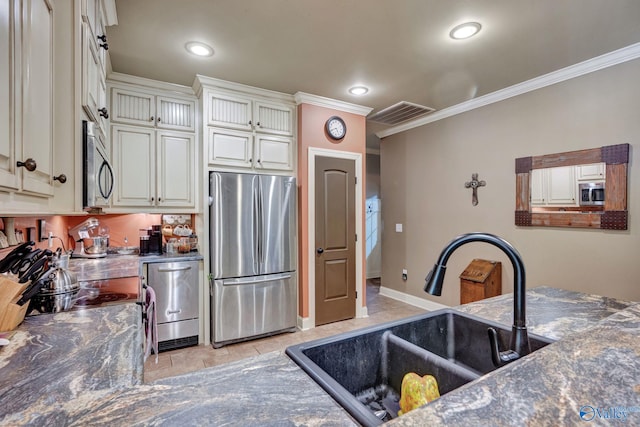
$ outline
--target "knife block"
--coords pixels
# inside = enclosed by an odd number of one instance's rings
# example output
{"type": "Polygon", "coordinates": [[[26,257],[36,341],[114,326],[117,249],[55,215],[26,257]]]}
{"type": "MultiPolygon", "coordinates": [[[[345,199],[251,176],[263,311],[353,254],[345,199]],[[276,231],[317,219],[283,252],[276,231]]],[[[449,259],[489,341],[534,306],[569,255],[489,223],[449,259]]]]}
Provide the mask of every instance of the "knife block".
{"type": "Polygon", "coordinates": [[[10,331],[16,328],[23,320],[26,314],[29,304],[28,302],[21,306],[15,303],[20,299],[22,293],[27,287],[28,283],[24,284],[19,283],[4,277],[0,277],[0,331],[10,331]]]}

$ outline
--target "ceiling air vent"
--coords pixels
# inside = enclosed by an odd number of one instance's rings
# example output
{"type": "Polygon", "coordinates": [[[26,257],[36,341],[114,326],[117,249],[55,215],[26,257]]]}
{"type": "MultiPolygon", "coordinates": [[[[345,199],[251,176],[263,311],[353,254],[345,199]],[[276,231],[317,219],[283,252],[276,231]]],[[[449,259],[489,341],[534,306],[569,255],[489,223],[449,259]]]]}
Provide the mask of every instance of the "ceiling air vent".
{"type": "Polygon", "coordinates": [[[383,124],[394,125],[428,114],[434,111],[436,109],[428,107],[404,101],[398,103],[384,109],[368,117],[367,120],[383,124]]]}

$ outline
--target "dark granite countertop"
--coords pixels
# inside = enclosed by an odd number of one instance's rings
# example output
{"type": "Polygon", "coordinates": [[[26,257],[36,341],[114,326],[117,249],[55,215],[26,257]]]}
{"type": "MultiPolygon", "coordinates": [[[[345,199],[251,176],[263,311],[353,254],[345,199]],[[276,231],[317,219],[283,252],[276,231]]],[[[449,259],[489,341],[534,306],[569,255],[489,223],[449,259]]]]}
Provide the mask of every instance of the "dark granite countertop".
{"type": "MultiPolygon", "coordinates": [[[[355,425],[354,421],[314,382],[282,353],[276,352],[144,385],[140,384],[141,355],[139,322],[132,319],[135,309],[124,305],[107,308],[41,316],[25,321],[9,346],[0,350],[0,425],[224,425],[355,425]]],[[[640,304],[543,287],[528,290],[527,318],[532,332],[560,340],[521,360],[497,370],[389,423],[402,426],[447,425],[576,425],[584,422],[580,417],[579,409],[638,408],[640,392],[640,304]]],[[[510,325],[512,321],[512,296],[507,295],[458,307],[462,311],[510,325]]],[[[640,424],[640,414],[630,412],[626,414],[631,424],[640,424]]]]}

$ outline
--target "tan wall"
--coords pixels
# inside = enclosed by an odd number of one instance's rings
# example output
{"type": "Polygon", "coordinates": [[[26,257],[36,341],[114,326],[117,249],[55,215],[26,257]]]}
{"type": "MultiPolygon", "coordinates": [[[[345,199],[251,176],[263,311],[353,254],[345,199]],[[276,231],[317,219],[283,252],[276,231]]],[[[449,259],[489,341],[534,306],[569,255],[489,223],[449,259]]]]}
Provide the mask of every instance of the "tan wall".
{"type": "Polygon", "coordinates": [[[475,231],[494,233],[511,242],[522,255],[526,267],[527,287],[544,285],[632,300],[640,300],[640,118],[638,111],[640,60],[635,60],[433,123],[383,139],[381,144],[382,216],[384,220],[382,286],[449,305],[459,305],[459,275],[473,258],[495,259],[503,262],[503,293],[512,292],[513,270],[509,261],[497,248],[481,243],[472,243],[462,247],[449,259],[442,297],[433,297],[423,292],[424,278],[435,262],[443,246],[459,234],[475,231]],[[632,144],[629,168],[629,228],[626,232],[563,228],[519,227],[514,226],[515,192],[514,158],[590,148],[622,143],[632,144]],[[471,206],[471,191],[463,186],[476,171],[488,185],[479,189],[479,206],[471,206]],[[409,281],[401,281],[402,268],[408,268],[409,281]],[[404,223],[404,233],[395,233],[395,223],[404,223]]]}
{"type": "MultiPolygon", "coordinates": [[[[299,315],[304,318],[309,316],[309,284],[307,279],[309,266],[307,255],[307,248],[315,243],[309,242],[308,233],[308,151],[310,147],[358,153],[363,154],[363,170],[359,172],[362,179],[361,187],[365,185],[364,170],[366,170],[365,151],[366,136],[365,135],[366,125],[365,116],[343,112],[308,104],[300,104],[298,108],[298,199],[299,213],[298,217],[299,239],[299,263],[298,267],[299,289],[299,315]],[[344,120],[347,128],[347,133],[343,141],[337,142],[327,137],[324,128],[327,119],[334,115],[338,115],[344,120]]],[[[358,233],[364,237],[364,228],[358,233]]],[[[363,270],[363,284],[364,282],[364,267],[363,270]]]]}

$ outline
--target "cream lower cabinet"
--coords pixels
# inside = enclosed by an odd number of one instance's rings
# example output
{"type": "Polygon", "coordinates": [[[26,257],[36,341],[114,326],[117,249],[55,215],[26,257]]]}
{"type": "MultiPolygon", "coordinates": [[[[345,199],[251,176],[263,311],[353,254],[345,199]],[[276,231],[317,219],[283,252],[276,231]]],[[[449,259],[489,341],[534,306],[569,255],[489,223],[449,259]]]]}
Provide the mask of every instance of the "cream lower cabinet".
{"type": "Polygon", "coordinates": [[[193,134],[181,132],[163,131],[131,126],[112,126],[113,165],[116,172],[116,184],[113,201],[113,207],[156,208],[172,208],[195,209],[195,178],[196,174],[195,155],[195,138],[193,134]]]}
{"type": "Polygon", "coordinates": [[[209,165],[273,170],[293,170],[293,138],[274,135],[264,135],[248,132],[217,128],[208,128],[208,161],[209,165]]]}

